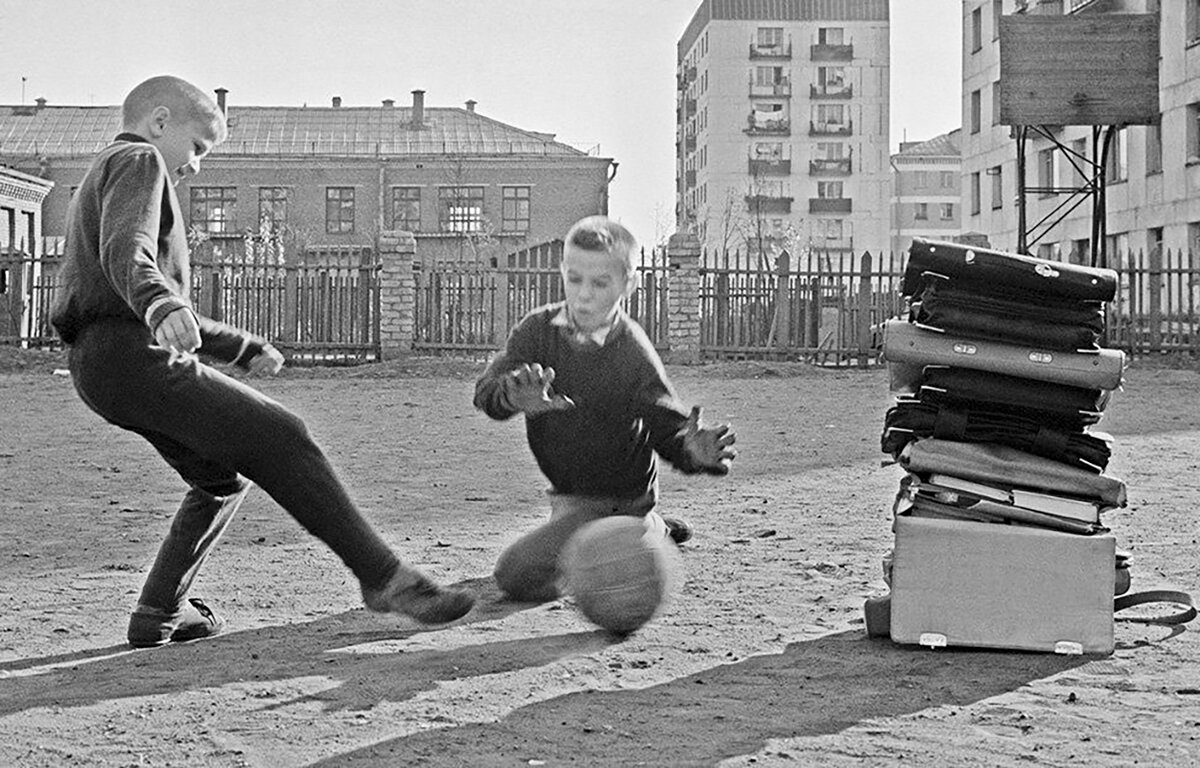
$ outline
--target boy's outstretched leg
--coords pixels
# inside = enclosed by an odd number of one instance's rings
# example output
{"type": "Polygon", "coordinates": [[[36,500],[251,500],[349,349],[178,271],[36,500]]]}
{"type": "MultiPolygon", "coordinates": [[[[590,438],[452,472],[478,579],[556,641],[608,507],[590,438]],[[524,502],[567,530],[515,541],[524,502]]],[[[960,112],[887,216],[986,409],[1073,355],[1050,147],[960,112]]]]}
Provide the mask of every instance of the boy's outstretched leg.
{"type": "Polygon", "coordinates": [[[456,620],[470,611],[474,603],[474,597],[464,590],[442,587],[417,570],[399,563],[393,574],[383,586],[375,588],[362,587],[364,603],[369,610],[381,613],[401,613],[427,624],[445,623],[456,620]]]}
{"type": "Polygon", "coordinates": [[[215,615],[204,603],[196,599],[185,599],[200,568],[246,496],[252,484],[244,482],[225,496],[217,496],[196,487],[189,490],[174,518],[167,536],[147,577],[127,631],[128,640],[134,647],[151,647],[163,645],[171,641],[193,640],[218,634],[224,627],[224,620],[215,615]]]}

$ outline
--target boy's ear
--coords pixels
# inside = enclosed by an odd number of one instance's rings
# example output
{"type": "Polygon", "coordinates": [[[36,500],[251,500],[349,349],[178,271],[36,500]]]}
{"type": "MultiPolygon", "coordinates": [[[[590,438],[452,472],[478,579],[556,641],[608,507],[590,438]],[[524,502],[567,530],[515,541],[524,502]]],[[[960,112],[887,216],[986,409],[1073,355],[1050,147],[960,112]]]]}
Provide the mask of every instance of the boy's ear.
{"type": "Polygon", "coordinates": [[[151,138],[157,138],[163,135],[166,125],[169,121],[171,116],[170,110],[168,107],[160,105],[155,107],[151,112],[148,119],[148,126],[151,133],[151,138]]]}

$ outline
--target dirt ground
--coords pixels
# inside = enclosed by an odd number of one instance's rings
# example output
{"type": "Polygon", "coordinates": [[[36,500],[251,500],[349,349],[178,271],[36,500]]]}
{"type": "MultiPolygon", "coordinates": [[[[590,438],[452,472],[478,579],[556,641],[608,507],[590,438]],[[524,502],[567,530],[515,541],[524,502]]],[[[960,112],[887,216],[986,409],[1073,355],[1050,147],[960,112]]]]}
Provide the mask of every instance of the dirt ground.
{"type": "MultiPolygon", "coordinates": [[[[665,509],[691,519],[698,534],[682,551],[683,584],[659,618],[625,640],[591,628],[570,603],[516,604],[501,600],[487,577],[502,546],[546,515],[543,486],[517,422],[492,423],[469,404],[477,363],[422,360],[338,370],[294,370],[252,383],[302,414],[368,515],[399,550],[439,579],[473,585],[481,597],[473,613],[450,626],[431,629],[365,612],[349,572],[260,491],[254,491],[202,574],[196,590],[230,620],[230,632],[208,641],[133,652],[123,644],[127,614],[184,486],[142,441],[103,423],[79,403],[56,354],[0,352],[0,766],[808,766],[1200,765],[1200,621],[1179,629],[1119,623],[1116,653],[1103,657],[907,647],[865,637],[863,599],[884,592],[880,562],[891,542],[889,509],[900,471],[881,464],[878,437],[889,398],[885,371],[822,371],[796,364],[740,363],[669,369],[684,400],[704,405],[706,420],[733,423],[741,453],[727,479],[664,475],[665,509]]],[[[1109,471],[1128,483],[1130,505],[1105,519],[1131,557],[1135,587],[1199,588],[1200,370],[1134,365],[1100,425],[1117,441],[1109,471]]]]}

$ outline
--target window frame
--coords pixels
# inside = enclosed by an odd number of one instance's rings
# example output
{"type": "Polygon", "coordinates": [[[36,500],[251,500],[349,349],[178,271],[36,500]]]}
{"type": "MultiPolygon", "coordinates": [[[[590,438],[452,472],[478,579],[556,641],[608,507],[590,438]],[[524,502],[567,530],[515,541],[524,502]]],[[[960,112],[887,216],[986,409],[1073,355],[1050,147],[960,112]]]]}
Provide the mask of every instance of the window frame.
{"type": "Polygon", "coordinates": [[[392,229],[416,233],[421,232],[422,196],[420,186],[402,185],[396,185],[391,188],[391,194],[389,202],[389,214],[392,229]],[[411,211],[402,216],[398,215],[402,204],[406,206],[415,206],[415,212],[411,211]],[[408,215],[412,212],[416,215],[408,215]]]}
{"type": "Polygon", "coordinates": [[[204,185],[189,187],[189,226],[197,228],[209,234],[232,234],[237,232],[237,186],[210,186],[204,185]],[[202,212],[203,216],[197,217],[197,210],[202,212]],[[215,213],[221,213],[220,217],[214,218],[215,213]]]}
{"type": "Polygon", "coordinates": [[[479,233],[483,230],[485,214],[485,194],[483,185],[469,184],[442,185],[438,189],[438,224],[440,232],[463,235],[479,233]]]}
{"type": "Polygon", "coordinates": [[[501,232],[525,233],[531,230],[531,205],[532,189],[530,185],[506,185],[502,187],[501,208],[501,232]]]}
{"type": "Polygon", "coordinates": [[[325,200],[325,234],[355,234],[356,206],[356,188],[352,186],[327,186],[325,200]],[[346,215],[348,211],[348,222],[346,215]]]}
{"type": "Polygon", "coordinates": [[[287,221],[290,198],[290,188],[282,186],[259,186],[258,191],[258,213],[257,224],[261,228],[264,221],[269,221],[272,229],[277,229],[287,225],[287,221]],[[264,197],[264,193],[274,194],[281,193],[276,196],[264,197]],[[281,215],[275,216],[278,211],[281,215]]]}

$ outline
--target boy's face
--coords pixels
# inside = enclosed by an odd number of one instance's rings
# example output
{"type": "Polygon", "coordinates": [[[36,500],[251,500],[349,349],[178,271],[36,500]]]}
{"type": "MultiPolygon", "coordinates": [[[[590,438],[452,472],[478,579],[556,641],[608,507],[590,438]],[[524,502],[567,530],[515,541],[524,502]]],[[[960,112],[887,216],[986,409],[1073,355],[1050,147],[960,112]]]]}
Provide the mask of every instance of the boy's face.
{"type": "Polygon", "coordinates": [[[562,266],[567,308],[573,321],[580,331],[589,332],[600,328],[611,322],[621,298],[627,294],[630,283],[620,260],[606,252],[586,250],[568,243],[565,247],[562,266]]]}
{"type": "Polygon", "coordinates": [[[156,111],[151,127],[149,140],[156,146],[166,162],[176,184],[185,177],[198,173],[200,160],[206,156],[216,143],[216,136],[212,125],[206,121],[191,119],[172,114],[163,107],[159,107],[156,111]]]}

